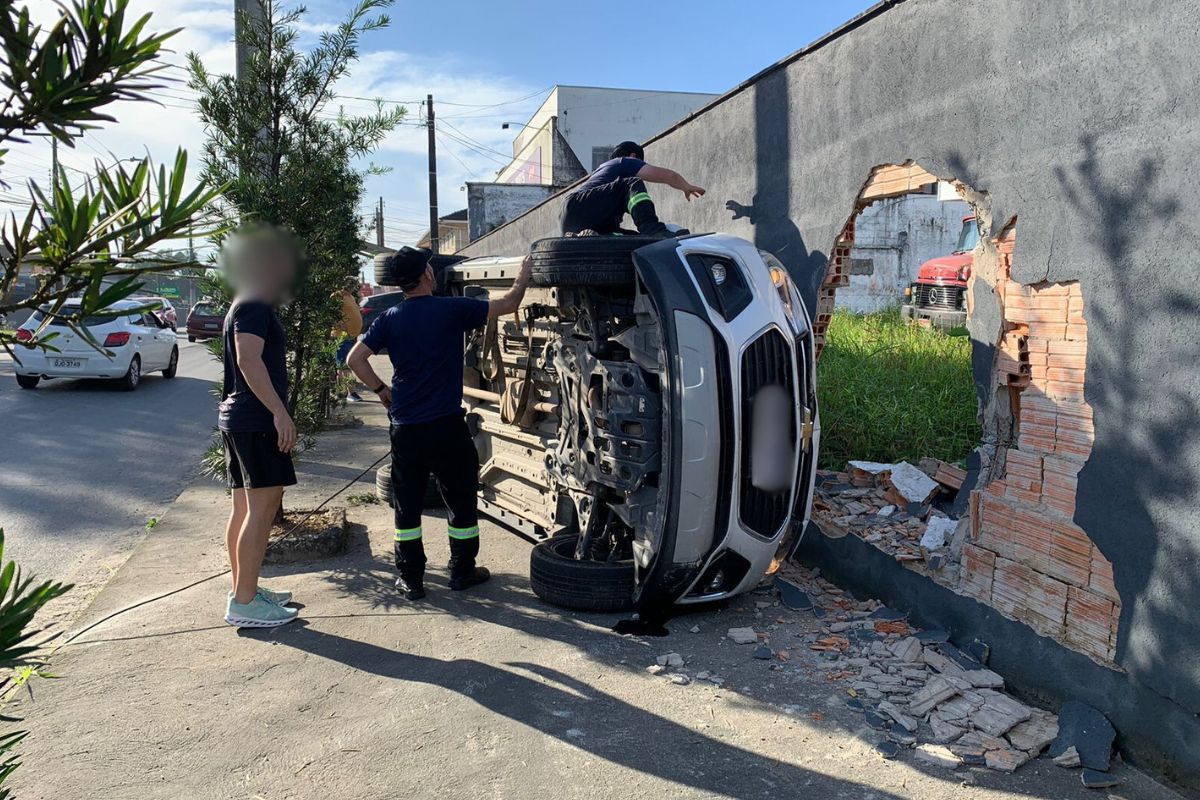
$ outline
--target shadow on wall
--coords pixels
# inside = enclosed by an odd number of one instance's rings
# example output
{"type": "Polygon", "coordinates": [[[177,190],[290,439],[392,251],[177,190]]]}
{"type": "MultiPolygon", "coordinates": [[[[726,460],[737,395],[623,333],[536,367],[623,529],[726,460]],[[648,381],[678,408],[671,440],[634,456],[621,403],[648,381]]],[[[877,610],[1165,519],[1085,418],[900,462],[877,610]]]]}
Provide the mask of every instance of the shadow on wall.
{"type": "Polygon", "coordinates": [[[1195,297],[1171,288],[1189,277],[1171,271],[1180,252],[1163,250],[1159,263],[1146,263],[1146,254],[1155,252],[1154,242],[1139,241],[1178,215],[1178,201],[1159,188],[1160,163],[1147,157],[1134,178],[1099,174],[1094,140],[1082,139],[1083,159],[1071,170],[1055,169],[1062,191],[1107,264],[1110,302],[1105,304],[1094,294],[1085,311],[1091,331],[1086,396],[1096,411],[1095,449],[1080,474],[1075,519],[1112,564],[1122,610],[1115,660],[1141,681],[1192,710],[1200,712],[1200,660],[1195,649],[1200,641],[1200,619],[1194,609],[1200,578],[1200,538],[1190,523],[1197,517],[1192,504],[1197,488],[1194,453],[1200,416],[1194,394],[1186,388],[1194,369],[1198,306],[1195,297]],[[1165,380],[1147,380],[1151,372],[1165,380]]]}
{"type": "Polygon", "coordinates": [[[756,192],[748,205],[733,199],[726,201],[726,208],[732,212],[734,220],[746,218],[754,228],[754,243],[758,248],[772,253],[783,263],[796,283],[811,315],[815,315],[817,293],[824,278],[827,262],[825,254],[819,251],[809,251],[799,230],[790,217],[791,158],[789,128],[790,103],[787,71],[779,71],[765,78],[755,86],[755,122],[756,192]]]}

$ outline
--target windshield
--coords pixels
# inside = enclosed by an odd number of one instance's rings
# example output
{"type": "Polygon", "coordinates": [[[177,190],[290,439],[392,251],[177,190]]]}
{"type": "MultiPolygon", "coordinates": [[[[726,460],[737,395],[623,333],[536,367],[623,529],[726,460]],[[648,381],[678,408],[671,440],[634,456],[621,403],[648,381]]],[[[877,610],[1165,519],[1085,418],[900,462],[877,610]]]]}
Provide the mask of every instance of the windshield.
{"type": "Polygon", "coordinates": [[[224,311],[215,305],[207,303],[197,303],[192,310],[192,314],[200,316],[223,316],[224,311]]]}
{"type": "Polygon", "coordinates": [[[963,222],[955,252],[965,252],[974,250],[980,238],[979,229],[977,222],[975,218],[969,218],[963,222]]]}

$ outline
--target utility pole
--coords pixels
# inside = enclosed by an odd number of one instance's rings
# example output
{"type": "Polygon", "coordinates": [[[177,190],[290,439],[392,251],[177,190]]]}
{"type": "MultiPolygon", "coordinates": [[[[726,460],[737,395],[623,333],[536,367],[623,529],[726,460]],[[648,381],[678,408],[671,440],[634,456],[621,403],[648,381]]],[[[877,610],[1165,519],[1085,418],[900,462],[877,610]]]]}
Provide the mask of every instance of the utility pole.
{"type": "Polygon", "coordinates": [[[52,136],[51,138],[52,154],[52,162],[50,186],[52,193],[55,187],[59,170],[58,149],[58,139],[52,136]]]}
{"type": "Polygon", "coordinates": [[[261,26],[265,23],[265,10],[260,0],[235,0],[235,25],[236,59],[235,75],[239,81],[247,77],[247,71],[253,48],[249,44],[246,26],[257,24],[261,26]]]}
{"type": "Polygon", "coordinates": [[[427,97],[427,105],[426,118],[428,133],[429,191],[430,205],[430,246],[432,253],[437,254],[439,249],[438,209],[437,198],[437,172],[436,159],[435,122],[433,102],[433,97],[430,93],[427,97]]]}
{"type": "Polygon", "coordinates": [[[384,202],[382,197],[380,197],[377,205],[375,217],[376,244],[381,248],[385,247],[384,224],[383,212],[384,210],[384,202]]]}

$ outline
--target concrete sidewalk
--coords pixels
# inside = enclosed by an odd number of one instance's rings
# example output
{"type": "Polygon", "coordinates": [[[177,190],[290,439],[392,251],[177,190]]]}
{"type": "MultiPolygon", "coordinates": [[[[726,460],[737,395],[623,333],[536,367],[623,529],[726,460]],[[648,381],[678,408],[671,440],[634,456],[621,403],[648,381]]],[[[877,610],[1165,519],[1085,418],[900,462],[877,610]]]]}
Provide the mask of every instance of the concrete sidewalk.
{"type": "MultiPolygon", "coordinates": [[[[475,591],[454,594],[446,590],[444,520],[425,519],[431,570],[428,601],[409,605],[392,588],[390,510],[369,504],[348,509],[354,534],[351,552],[335,560],[270,571],[272,585],[292,588],[304,605],[299,623],[268,631],[237,632],[221,622],[228,579],[216,579],[111,620],[55,655],[53,668],[64,680],[39,683],[35,699],[18,704],[32,731],[14,781],[22,800],[161,798],[505,798],[902,798],[1097,798],[1071,773],[1041,759],[1012,775],[963,768],[954,772],[902,758],[886,762],[874,750],[861,719],[816,671],[815,655],[800,647],[787,669],[759,660],[722,636],[729,627],[764,623],[753,601],[675,619],[668,638],[637,639],[609,632],[617,617],[568,613],[541,603],[527,587],[529,544],[493,525],[484,525],[483,558],[496,577],[475,591]],[[646,672],[659,654],[682,653],[690,671],[709,670],[727,678],[723,688],[699,682],[678,686],[646,672]]],[[[222,534],[227,501],[222,487],[201,481],[190,486],[82,618],[79,627],[115,610],[224,569],[222,534]]],[[[301,486],[286,497],[288,507],[309,508],[387,451],[382,408],[365,404],[354,409],[368,422],[363,428],[327,433],[300,464],[301,486]]],[[[1129,800],[1176,797],[1133,770],[1121,767],[1118,795],[1129,800]]],[[[784,609],[766,611],[787,618],[787,635],[799,635],[816,624],[784,609]]],[[[373,491],[371,473],[347,495],[373,491]]]]}

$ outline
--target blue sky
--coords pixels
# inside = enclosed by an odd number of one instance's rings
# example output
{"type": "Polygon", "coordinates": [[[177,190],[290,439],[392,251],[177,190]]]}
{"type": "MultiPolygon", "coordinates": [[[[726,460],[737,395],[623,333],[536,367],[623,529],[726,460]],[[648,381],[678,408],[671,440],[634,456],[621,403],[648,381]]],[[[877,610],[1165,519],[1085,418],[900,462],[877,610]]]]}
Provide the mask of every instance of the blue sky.
{"type": "MultiPolygon", "coordinates": [[[[465,207],[464,181],[490,179],[511,150],[513,132],[502,130],[501,123],[527,120],[554,83],[672,91],[723,92],[777,60],[816,39],[872,5],[865,0],[719,2],[715,0],[660,0],[636,4],[528,0],[419,3],[398,0],[389,13],[393,25],[364,39],[362,59],[351,78],[338,88],[347,111],[368,108],[357,96],[412,101],[434,92],[439,118],[458,136],[439,135],[439,206],[442,214],[465,207]]],[[[181,144],[196,154],[203,139],[202,125],[190,109],[194,93],[179,85],[161,93],[161,106],[124,103],[112,108],[118,123],[85,138],[80,147],[62,153],[62,162],[77,170],[90,169],[94,160],[145,154],[165,159],[181,144]]],[[[388,245],[412,244],[427,227],[426,133],[421,125],[407,124],[391,135],[371,161],[392,171],[369,180],[363,208],[367,214],[379,196],[384,197],[388,245]]],[[[211,71],[233,70],[232,0],[130,0],[134,10],[155,12],[151,27],[183,26],[167,59],[181,64],[183,52],[198,51],[211,71]]],[[[14,188],[0,192],[0,210],[25,194],[22,181],[44,177],[50,162],[45,142],[16,147],[2,177],[14,188]]],[[[307,43],[346,14],[350,0],[310,0],[303,25],[307,43]]],[[[25,0],[37,14],[51,14],[52,4],[25,0]]],[[[414,124],[419,120],[418,107],[407,106],[414,124]]]]}

